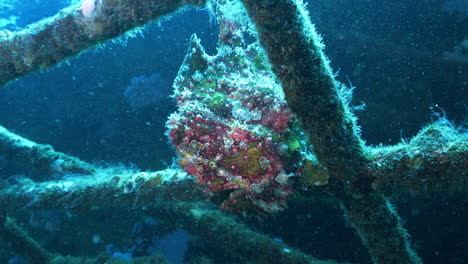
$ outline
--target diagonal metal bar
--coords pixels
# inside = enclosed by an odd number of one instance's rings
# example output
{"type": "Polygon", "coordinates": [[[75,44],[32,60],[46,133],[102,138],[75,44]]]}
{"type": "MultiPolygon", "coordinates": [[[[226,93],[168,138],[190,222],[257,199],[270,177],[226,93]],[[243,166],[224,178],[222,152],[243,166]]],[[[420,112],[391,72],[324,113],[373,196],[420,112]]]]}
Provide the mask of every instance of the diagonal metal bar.
{"type": "Polygon", "coordinates": [[[94,170],[94,166],[78,159],[60,152],[56,152],[50,145],[39,144],[18,135],[9,131],[0,125],[0,155],[8,159],[30,166],[43,173],[48,174],[64,174],[68,173],[87,174],[91,174],[94,170]]]}
{"type": "Polygon", "coordinates": [[[410,247],[397,214],[387,205],[386,200],[372,189],[372,177],[371,163],[365,151],[363,142],[358,135],[354,117],[347,107],[346,102],[340,91],[340,85],[334,78],[327,59],[324,54],[321,40],[310,20],[308,13],[300,0],[241,0],[255,24],[259,35],[260,42],[267,52],[273,71],[281,81],[288,105],[299,120],[313,145],[318,161],[330,171],[330,191],[342,199],[352,198],[353,204],[342,202],[345,212],[349,215],[362,215],[358,212],[373,213],[367,217],[349,217],[351,224],[355,227],[364,243],[369,249],[375,263],[401,263],[414,264],[422,262],[410,247]],[[374,250],[381,241],[390,241],[384,250],[374,250]],[[361,204],[364,208],[358,210],[354,204],[361,204]],[[387,219],[395,220],[385,225],[387,219]]]}
{"type": "Polygon", "coordinates": [[[323,52],[324,45],[311,22],[307,12],[302,5],[302,1],[284,0],[266,0],[262,1],[242,0],[249,14],[256,25],[260,41],[268,55],[273,71],[281,81],[288,105],[299,120],[303,129],[307,132],[319,162],[329,170],[334,177],[348,180],[363,177],[368,163],[362,141],[358,135],[354,117],[349,110],[340,91],[341,86],[334,78],[328,60],[323,52]]]}
{"type": "Polygon", "coordinates": [[[70,57],[74,56],[87,49],[105,41],[116,37],[135,28],[173,12],[187,4],[198,5],[203,5],[207,0],[141,0],[137,1],[117,0],[87,0],[64,9],[54,16],[33,24],[18,32],[0,31],[0,87],[9,81],[23,76],[39,69],[49,68],[70,57]]]}
{"type": "Polygon", "coordinates": [[[259,233],[253,231],[204,202],[208,198],[201,187],[180,170],[167,170],[149,173],[141,173],[123,172],[119,169],[96,170],[95,175],[87,176],[78,176],[59,181],[43,182],[36,183],[31,181],[26,181],[0,190],[0,202],[5,210],[11,212],[21,209],[65,209],[72,212],[84,214],[90,210],[100,207],[114,208],[118,207],[131,208],[142,211],[155,217],[168,220],[181,226],[194,234],[211,241],[216,248],[234,254],[247,263],[253,258],[259,263],[271,263],[275,259],[281,260],[281,263],[307,264],[314,263],[328,263],[308,255],[259,233]],[[266,252],[252,256],[256,252],[266,252]]]}
{"type": "Polygon", "coordinates": [[[16,253],[21,255],[31,263],[34,264],[50,264],[52,259],[53,255],[45,249],[27,233],[20,227],[16,224],[14,220],[6,215],[6,211],[2,210],[0,213],[0,237],[4,238],[8,243],[8,244],[16,253]]]}

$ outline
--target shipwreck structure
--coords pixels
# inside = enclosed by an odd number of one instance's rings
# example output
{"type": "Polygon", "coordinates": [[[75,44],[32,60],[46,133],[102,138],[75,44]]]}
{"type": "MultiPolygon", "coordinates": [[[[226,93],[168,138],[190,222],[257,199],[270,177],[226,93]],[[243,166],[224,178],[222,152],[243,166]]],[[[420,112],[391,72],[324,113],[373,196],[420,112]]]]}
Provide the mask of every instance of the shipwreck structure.
{"type": "MultiPolygon", "coordinates": [[[[241,263],[337,263],[332,261],[322,260],[248,228],[241,220],[230,217],[228,212],[269,215],[300,199],[326,199],[338,204],[368,250],[374,264],[416,264],[423,263],[411,246],[401,220],[389,201],[393,198],[404,199],[412,196],[437,194],[447,196],[468,192],[467,168],[468,136],[449,126],[436,123],[423,128],[412,140],[389,147],[368,147],[361,139],[355,117],[349,107],[346,87],[336,80],[323,51],[324,47],[301,0],[219,0],[218,17],[221,30],[217,56],[206,55],[196,36],[192,37],[189,52],[175,82],[176,94],[179,109],[168,121],[168,133],[180,156],[180,168],[153,172],[140,172],[114,167],[103,168],[53,150],[52,146],[40,145],[0,128],[0,154],[56,176],[47,181],[23,181],[17,184],[0,184],[0,237],[10,242],[11,249],[33,263],[122,263],[106,255],[91,257],[66,257],[44,248],[22,229],[9,215],[18,210],[51,209],[65,209],[76,214],[83,214],[97,208],[129,208],[168,222],[208,241],[216,250],[235,254],[241,263]],[[246,47],[242,35],[249,23],[259,42],[246,47]],[[232,7],[246,11],[252,22],[245,21],[246,16],[229,16],[232,7]],[[300,149],[312,149],[309,157],[301,156],[300,149]],[[214,196],[223,210],[208,203],[214,196]],[[77,174],[63,179],[58,174],[77,174]]],[[[114,0],[86,0],[79,4],[65,9],[54,17],[38,22],[19,32],[0,31],[0,85],[40,69],[51,67],[70,57],[189,4],[199,6],[207,4],[202,0],[146,0],[136,1],[114,0]]],[[[127,263],[167,263],[160,255],[131,259],[127,263]]],[[[200,259],[198,263],[210,263],[210,259],[200,259]]]]}

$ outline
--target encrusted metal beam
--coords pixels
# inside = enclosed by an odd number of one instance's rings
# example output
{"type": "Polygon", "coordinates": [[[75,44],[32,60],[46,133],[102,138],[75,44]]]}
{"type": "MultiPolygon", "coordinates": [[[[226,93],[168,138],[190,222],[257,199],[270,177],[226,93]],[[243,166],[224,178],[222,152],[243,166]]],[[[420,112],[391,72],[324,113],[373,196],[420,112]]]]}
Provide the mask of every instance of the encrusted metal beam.
{"type": "Polygon", "coordinates": [[[239,258],[248,261],[254,259],[259,263],[271,263],[274,259],[286,264],[290,263],[299,264],[326,263],[270,238],[266,236],[255,232],[203,202],[208,198],[202,188],[183,172],[179,170],[167,170],[149,173],[136,173],[116,168],[96,171],[95,175],[89,176],[79,176],[59,181],[39,182],[26,181],[0,190],[0,201],[5,211],[16,211],[20,209],[61,209],[65,208],[69,211],[84,214],[89,211],[101,207],[117,207],[132,208],[146,213],[157,218],[164,219],[176,224],[198,236],[209,240],[220,250],[236,254],[239,258]]]}
{"type": "Polygon", "coordinates": [[[241,0],[256,25],[260,42],[267,52],[273,71],[281,81],[285,96],[291,111],[295,114],[313,146],[317,159],[330,173],[329,189],[340,201],[351,223],[355,227],[363,242],[368,248],[374,262],[381,264],[394,263],[417,264],[422,262],[410,247],[404,230],[397,214],[380,194],[373,189],[371,184],[374,178],[371,161],[359,136],[355,118],[347,105],[341,85],[335,80],[327,58],[322,51],[324,47],[301,0],[241,0]],[[384,248],[374,244],[389,241],[384,248]],[[390,225],[385,224],[387,220],[391,220],[390,225]],[[359,209],[356,204],[365,206],[359,209]],[[366,213],[373,213],[366,217],[366,213]]]}
{"type": "Polygon", "coordinates": [[[94,166],[76,158],[54,150],[52,146],[48,145],[39,144],[18,135],[9,131],[0,125],[0,155],[10,160],[31,166],[45,175],[60,175],[73,173],[76,174],[91,174],[94,170],[94,166]]]}
{"type": "Polygon", "coordinates": [[[85,0],[77,4],[64,9],[54,16],[30,25],[26,29],[16,32],[11,32],[6,30],[0,31],[0,87],[9,81],[23,76],[39,69],[49,68],[72,56],[78,55],[82,51],[108,40],[119,36],[137,27],[142,26],[150,21],[171,13],[188,4],[197,5],[203,5],[207,0],[141,0],[137,1],[117,0],[85,0]]]}

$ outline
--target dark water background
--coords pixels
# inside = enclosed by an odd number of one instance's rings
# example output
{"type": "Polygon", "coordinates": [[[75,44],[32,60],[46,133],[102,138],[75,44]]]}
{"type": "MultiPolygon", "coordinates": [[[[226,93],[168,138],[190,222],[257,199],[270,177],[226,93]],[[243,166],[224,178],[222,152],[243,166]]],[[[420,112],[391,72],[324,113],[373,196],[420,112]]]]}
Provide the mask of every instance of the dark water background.
{"type": "MultiPolygon", "coordinates": [[[[171,84],[185,55],[190,35],[196,31],[208,53],[215,53],[218,30],[206,10],[189,9],[172,15],[170,19],[148,25],[135,37],[127,39],[123,38],[82,54],[58,67],[29,75],[0,90],[0,124],[34,141],[53,145],[56,150],[72,154],[88,161],[132,164],[144,170],[159,170],[172,163],[174,153],[164,135],[164,123],[168,114],[175,110],[175,102],[169,98],[171,84]],[[144,85],[162,87],[151,92],[151,99],[136,102],[139,90],[145,90],[144,85]]],[[[339,79],[356,87],[353,102],[357,105],[365,103],[365,110],[357,112],[365,140],[370,144],[395,144],[402,138],[410,138],[423,126],[435,119],[434,112],[445,115],[457,125],[467,124],[468,42],[468,2],[460,0],[317,0],[308,5],[312,18],[327,47],[326,52],[339,75],[339,79]]],[[[341,210],[320,203],[296,206],[277,216],[252,225],[318,257],[365,263],[370,263],[367,251],[352,230],[344,221],[341,210]]],[[[397,207],[411,236],[415,248],[426,263],[466,263],[468,259],[468,197],[457,197],[449,199],[436,197],[397,203],[397,207]]],[[[152,226],[136,216],[121,217],[129,212],[98,212],[88,218],[89,225],[82,224],[83,234],[60,232],[71,224],[65,215],[59,223],[54,223],[60,212],[49,212],[54,220],[49,230],[40,224],[45,216],[24,216],[31,223],[39,222],[38,227],[32,227],[33,232],[49,234],[42,242],[52,248],[60,248],[63,253],[75,255],[93,255],[104,249],[104,245],[90,243],[96,223],[111,224],[117,229],[107,241],[116,241],[113,246],[123,252],[132,247],[133,240],[128,235],[128,229],[141,222],[142,229],[152,226]],[[121,220],[118,224],[110,215],[118,215],[121,220]]],[[[14,3],[15,9],[9,9],[0,4],[0,19],[17,15],[16,24],[9,24],[3,27],[13,30],[53,14],[67,5],[69,1],[37,0],[14,3]]],[[[31,170],[0,159],[0,176],[8,177],[18,174],[30,175],[31,170]]],[[[5,263],[11,256],[0,257],[0,263],[5,263]]]]}

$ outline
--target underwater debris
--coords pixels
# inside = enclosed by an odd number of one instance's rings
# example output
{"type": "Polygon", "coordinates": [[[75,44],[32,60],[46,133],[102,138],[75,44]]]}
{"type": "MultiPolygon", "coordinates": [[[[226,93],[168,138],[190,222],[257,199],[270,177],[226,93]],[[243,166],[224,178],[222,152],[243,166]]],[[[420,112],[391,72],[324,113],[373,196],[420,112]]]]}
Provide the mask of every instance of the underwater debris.
{"type": "Polygon", "coordinates": [[[82,51],[105,41],[112,39],[148,22],[173,12],[187,4],[199,6],[205,4],[205,0],[188,0],[166,1],[159,0],[143,1],[109,0],[87,0],[83,3],[77,3],[62,10],[56,15],[36,23],[32,26],[18,32],[0,31],[0,87],[14,79],[24,76],[33,71],[51,67],[72,56],[78,55],[82,51]]]}
{"type": "MultiPolygon", "coordinates": [[[[231,100],[230,92],[235,92],[250,84],[244,84],[243,78],[232,78],[229,73],[230,67],[241,68],[236,61],[219,63],[220,71],[228,73],[222,81],[234,88],[226,94],[200,96],[203,91],[197,89],[198,83],[204,82],[203,72],[210,67],[208,59],[196,61],[203,70],[196,71],[180,82],[190,81],[180,92],[182,111],[168,122],[169,129],[184,128],[168,134],[181,147],[182,165],[193,164],[187,167],[195,176],[202,170],[215,173],[217,177],[234,177],[234,181],[222,181],[229,190],[236,189],[228,199],[227,207],[232,207],[245,199],[265,211],[270,212],[280,210],[282,205],[262,198],[269,197],[282,199],[281,192],[287,190],[284,186],[290,184],[286,168],[294,171],[296,163],[286,165],[291,150],[297,150],[297,141],[281,141],[281,136],[291,137],[285,131],[291,128],[291,113],[273,108],[280,115],[265,123],[261,122],[265,116],[264,110],[237,102],[250,99],[251,93],[240,100],[231,100]],[[218,152],[234,152],[238,158],[228,163],[221,163],[223,156],[218,160],[218,152]],[[228,172],[241,171],[246,172],[246,179],[236,177],[228,172]],[[268,184],[264,185],[258,179],[266,176],[268,184]],[[257,161],[253,167],[243,159],[257,161]],[[214,129],[214,133],[207,133],[207,129],[214,129]],[[229,166],[218,168],[219,164],[229,166]],[[218,131],[223,136],[218,138],[218,131]]],[[[322,116],[306,111],[296,113],[306,121],[310,113],[313,118],[323,118],[315,124],[304,124],[314,126],[323,125],[325,131],[314,136],[322,150],[320,159],[329,173],[308,178],[306,185],[315,186],[327,182],[326,191],[341,203],[350,223],[358,232],[376,263],[420,263],[419,259],[409,246],[407,235],[393,207],[384,197],[376,184],[379,170],[373,167],[381,162],[393,169],[403,162],[402,170],[395,172],[404,175],[398,184],[404,185],[407,171],[416,178],[421,175],[410,173],[426,167],[425,173],[449,171],[458,176],[449,179],[456,183],[461,177],[461,183],[466,185],[466,137],[460,138],[459,134],[445,138],[440,136],[443,129],[430,127],[424,130],[404,148],[398,148],[390,154],[384,151],[375,153],[365,148],[370,171],[361,171],[361,160],[351,160],[349,166],[337,167],[354,156],[348,154],[364,152],[353,126],[352,117],[344,107],[330,113],[324,110],[328,104],[340,106],[342,98],[330,96],[335,100],[316,107],[322,116]],[[334,145],[326,146],[330,139],[324,137],[336,134],[334,145]],[[425,144],[435,145],[435,149],[424,148],[425,144]],[[408,154],[409,159],[399,159],[401,154],[408,154]],[[454,160],[448,155],[455,152],[458,156],[454,160]],[[343,177],[350,171],[351,178],[343,177]],[[453,138],[459,139],[454,146],[453,138]],[[329,119],[327,115],[338,117],[329,119]],[[341,121],[340,115],[346,116],[341,121]]],[[[206,210],[194,202],[194,184],[178,186],[178,181],[164,180],[159,174],[145,173],[118,175],[108,170],[99,177],[77,177],[64,181],[56,181],[48,183],[28,183],[2,187],[0,198],[5,210],[13,211],[24,206],[28,208],[54,207],[85,211],[101,206],[126,206],[155,215],[162,214],[195,233],[199,232],[218,249],[239,253],[243,261],[257,260],[261,263],[319,263],[282,243],[276,243],[267,237],[252,231],[216,210],[206,210]],[[184,194],[191,202],[182,202],[184,194]],[[258,254],[259,247],[268,254],[258,254]]],[[[296,52],[305,50],[309,42],[291,38],[292,44],[275,38],[288,28],[302,39],[317,41],[314,35],[309,39],[308,31],[300,26],[310,22],[301,7],[301,1],[269,1],[246,1],[261,24],[258,30],[273,38],[273,42],[265,41],[268,52],[278,52],[270,46],[279,46],[284,58],[293,58],[296,52]],[[283,19],[293,23],[284,23],[284,27],[268,28],[283,19]]],[[[278,76],[285,75],[282,82],[292,79],[288,95],[294,97],[294,88],[301,85],[301,76],[306,68],[289,65],[280,69],[278,76]]],[[[235,40],[220,50],[224,56],[234,54],[242,56],[247,49],[234,47],[235,40]]],[[[267,99],[264,105],[271,103],[268,92],[262,90],[262,99],[267,99]]],[[[200,174],[199,178],[210,187],[205,174],[200,174]]],[[[313,53],[320,54],[320,47],[311,45],[313,53]]],[[[227,29],[222,40],[230,39],[231,35],[227,29]]],[[[250,75],[249,71],[238,71],[239,76],[250,75]]],[[[388,192],[400,194],[400,189],[393,190],[389,187],[388,192]]],[[[194,46],[193,52],[206,55],[194,46]]],[[[433,177],[434,181],[448,179],[433,177]]],[[[229,24],[229,28],[236,28],[235,24],[229,24]]],[[[318,74],[322,74],[321,68],[317,67],[318,74]]],[[[415,187],[426,186],[415,183],[415,187]]],[[[320,56],[317,60],[326,60],[320,56]]]]}
{"type": "Polygon", "coordinates": [[[5,211],[1,209],[0,214],[0,236],[7,239],[11,242],[10,247],[14,248],[14,251],[26,258],[31,264],[49,264],[52,257],[52,254],[45,249],[18,225],[17,225],[15,220],[7,216],[5,211]]]}
{"type": "Polygon", "coordinates": [[[330,174],[330,180],[334,181],[327,191],[336,198],[355,229],[368,249],[374,263],[423,263],[410,246],[407,235],[397,214],[382,195],[372,190],[371,185],[373,179],[370,160],[367,158],[363,142],[358,133],[356,120],[339,91],[339,84],[335,79],[327,58],[323,52],[324,46],[301,0],[285,0],[269,1],[241,0],[257,27],[260,42],[266,50],[272,69],[281,81],[288,105],[309,137],[309,141],[313,146],[318,162],[324,166],[330,174]]]}
{"type": "Polygon", "coordinates": [[[51,173],[57,175],[63,175],[67,173],[86,174],[90,174],[94,172],[94,167],[88,163],[60,152],[56,152],[50,145],[44,145],[38,144],[13,133],[12,133],[0,125],[0,153],[9,159],[13,159],[17,161],[29,164],[38,170],[49,174],[51,173]]]}
{"type": "Polygon", "coordinates": [[[468,134],[459,131],[449,123],[445,123],[438,124],[437,122],[423,128],[411,141],[398,144],[393,146],[373,148],[369,148],[375,168],[375,178],[372,184],[372,188],[383,194],[387,197],[391,197],[395,200],[415,196],[427,195],[432,196],[436,194],[450,195],[468,192],[467,162],[468,134]]]}
{"type": "MultiPolygon", "coordinates": [[[[14,211],[18,208],[39,209],[67,208],[68,211],[75,213],[86,213],[100,207],[125,207],[140,211],[156,219],[164,219],[214,245],[222,252],[237,255],[239,259],[246,262],[254,260],[258,263],[269,264],[277,260],[281,263],[329,263],[320,261],[292,247],[287,247],[292,252],[284,252],[286,245],[267,236],[254,231],[218,210],[203,202],[208,198],[190,176],[180,170],[167,170],[150,173],[137,173],[115,168],[111,168],[96,172],[94,176],[76,176],[64,181],[42,182],[30,182],[7,187],[0,192],[0,201],[5,204],[4,211],[14,211]],[[139,182],[139,189],[133,192],[127,193],[123,191],[125,186],[139,182]],[[263,249],[269,254],[258,254],[258,247],[263,249]],[[65,189],[64,186],[73,186],[65,189]]],[[[86,258],[71,258],[59,256],[54,259],[55,263],[72,263],[86,258]]],[[[23,255],[34,257],[34,252],[28,252],[23,255]]],[[[97,260],[92,262],[88,263],[104,263],[97,260]]],[[[0,236],[3,236],[0,227],[0,236]]]]}

